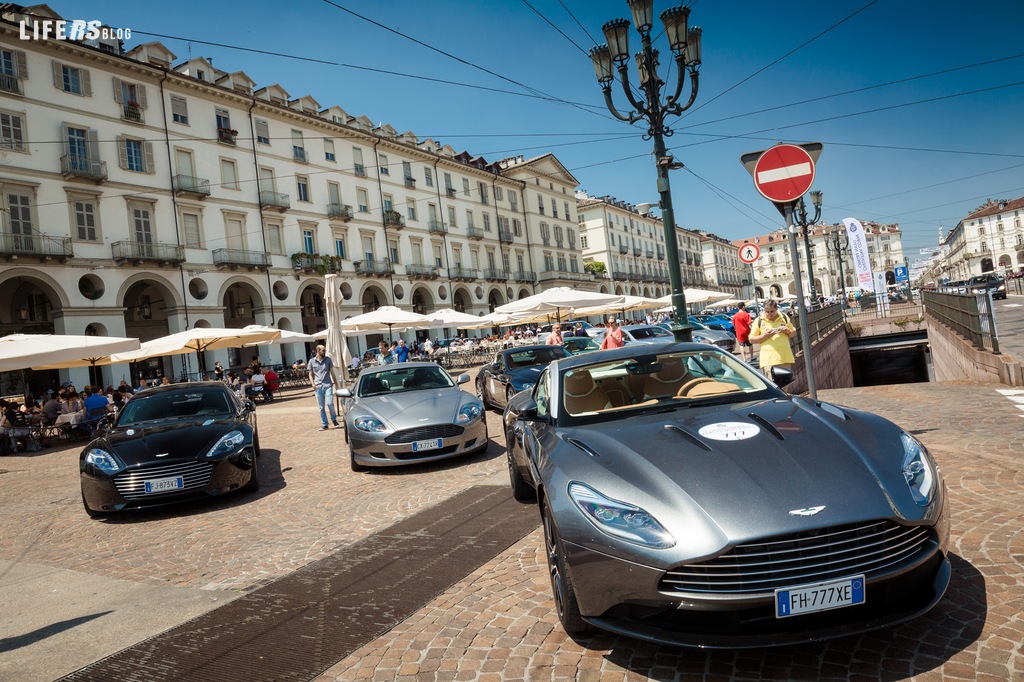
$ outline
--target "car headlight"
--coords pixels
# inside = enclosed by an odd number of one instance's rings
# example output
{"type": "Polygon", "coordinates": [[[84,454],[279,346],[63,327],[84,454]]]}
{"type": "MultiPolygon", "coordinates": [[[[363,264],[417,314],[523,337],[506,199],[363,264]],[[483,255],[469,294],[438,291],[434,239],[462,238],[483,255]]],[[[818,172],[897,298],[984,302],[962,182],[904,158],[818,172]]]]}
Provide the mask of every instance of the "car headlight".
{"type": "Polygon", "coordinates": [[[482,412],[480,405],[476,403],[471,403],[462,406],[457,417],[457,422],[461,424],[469,423],[480,416],[482,412]]]}
{"type": "Polygon", "coordinates": [[[97,469],[107,474],[112,475],[125,468],[115,455],[99,448],[92,448],[86,454],[85,461],[97,469]]]}
{"type": "Polygon", "coordinates": [[[611,499],[583,484],[573,481],[569,486],[569,495],[587,519],[603,532],[633,543],[652,548],[665,549],[673,547],[676,543],[674,539],[655,518],[639,507],[611,499]]]}
{"type": "Polygon", "coordinates": [[[354,424],[355,428],[367,432],[382,432],[386,430],[385,425],[377,418],[370,416],[355,417],[354,424]]]}
{"type": "Polygon", "coordinates": [[[222,436],[212,448],[207,452],[206,457],[211,458],[228,454],[236,450],[245,440],[245,436],[241,431],[233,430],[222,436]]]}
{"type": "Polygon", "coordinates": [[[936,487],[936,475],[935,468],[923,445],[916,439],[906,433],[901,433],[901,439],[904,450],[904,457],[902,467],[902,473],[917,506],[928,506],[932,501],[936,487]]]}
{"type": "Polygon", "coordinates": [[[530,390],[533,388],[534,384],[532,383],[527,382],[522,384],[521,385],[520,391],[525,391],[530,390]]]}

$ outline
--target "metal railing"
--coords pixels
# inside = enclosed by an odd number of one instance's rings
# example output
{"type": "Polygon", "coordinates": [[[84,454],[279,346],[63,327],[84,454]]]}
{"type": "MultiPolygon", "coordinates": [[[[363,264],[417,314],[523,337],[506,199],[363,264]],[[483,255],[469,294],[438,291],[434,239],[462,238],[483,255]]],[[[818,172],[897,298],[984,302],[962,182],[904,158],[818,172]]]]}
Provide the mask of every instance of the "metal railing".
{"type": "Polygon", "coordinates": [[[467,238],[475,240],[481,240],[485,237],[484,232],[482,229],[474,227],[467,227],[467,238]]]}
{"type": "Polygon", "coordinates": [[[122,111],[122,120],[124,120],[139,123],[143,123],[143,116],[141,107],[139,105],[131,104],[124,104],[122,111]]]}
{"type": "Polygon", "coordinates": [[[459,267],[451,267],[449,270],[449,276],[453,279],[458,279],[471,280],[479,278],[479,272],[474,269],[459,267]]]}
{"type": "Polygon", "coordinates": [[[437,220],[430,220],[428,224],[428,231],[433,234],[445,234],[448,232],[448,228],[446,224],[441,221],[437,220]]]}
{"type": "Polygon", "coordinates": [[[509,279],[510,273],[504,270],[496,268],[485,268],[483,271],[483,277],[488,280],[499,280],[503,281],[509,279]]]}
{"type": "Polygon", "coordinates": [[[989,338],[989,346],[993,352],[999,353],[998,339],[995,329],[991,300],[987,294],[959,294],[930,291],[925,291],[921,293],[927,315],[935,319],[969,341],[979,350],[985,350],[985,338],[989,338]]]}
{"type": "Polygon", "coordinates": [[[269,267],[269,258],[267,254],[263,252],[236,249],[220,248],[212,251],[212,257],[214,265],[223,266],[267,267],[269,267]]]}
{"type": "Polygon", "coordinates": [[[122,240],[111,243],[112,256],[115,261],[152,261],[172,263],[181,263],[185,261],[185,254],[184,247],[180,245],[158,243],[129,240],[122,240]]]}
{"type": "Polygon", "coordinates": [[[61,157],[61,166],[62,174],[66,176],[77,177],[83,177],[93,179],[106,179],[107,175],[106,162],[95,160],[86,155],[67,154],[61,157]]]}
{"type": "Polygon", "coordinates": [[[282,209],[286,209],[290,208],[290,199],[289,195],[268,190],[261,190],[259,194],[260,201],[260,205],[264,207],[274,207],[282,209]]]}
{"type": "Polygon", "coordinates": [[[384,211],[384,226],[390,226],[399,229],[405,226],[404,219],[400,213],[396,211],[384,211]]]}
{"type": "Polygon", "coordinates": [[[307,163],[308,161],[306,150],[302,147],[296,146],[293,145],[293,159],[300,162],[307,163]]]}
{"type": "Polygon", "coordinates": [[[30,255],[66,259],[74,256],[71,237],[54,237],[46,235],[32,235],[10,234],[0,234],[0,252],[7,254],[30,255]]]}
{"type": "Polygon", "coordinates": [[[499,228],[499,242],[507,244],[512,244],[514,240],[513,239],[513,235],[510,230],[499,228]]]}
{"type": "Polygon", "coordinates": [[[533,271],[517,271],[513,273],[513,279],[517,282],[527,282],[531,283],[536,281],[536,273],[533,271]]]}
{"type": "MultiPolygon", "coordinates": [[[[807,320],[811,343],[815,343],[822,339],[833,330],[844,325],[845,320],[841,306],[837,303],[809,310],[807,320]]],[[[798,333],[793,337],[792,342],[794,349],[802,349],[801,326],[797,318],[797,312],[794,311],[790,319],[798,333]]]]}
{"type": "Polygon", "coordinates": [[[185,175],[175,175],[172,179],[172,186],[175,191],[207,196],[211,194],[210,180],[206,179],[185,175]]]}
{"type": "Polygon", "coordinates": [[[439,277],[439,268],[433,265],[419,264],[411,264],[406,266],[406,274],[411,277],[421,277],[433,279],[439,277]]]}
{"type": "Polygon", "coordinates": [[[330,202],[327,206],[327,213],[329,218],[339,218],[347,221],[353,219],[353,211],[351,205],[347,205],[336,202],[330,202]]]}
{"type": "Polygon", "coordinates": [[[353,262],[356,273],[361,274],[390,274],[394,272],[393,266],[389,260],[366,260],[353,262]]]}
{"type": "Polygon", "coordinates": [[[593,276],[585,272],[575,272],[563,270],[545,270],[540,273],[540,281],[556,279],[575,281],[593,281],[593,276]]]}
{"type": "Polygon", "coordinates": [[[23,94],[21,82],[21,78],[7,74],[0,74],[0,90],[18,94],[23,94]]]}

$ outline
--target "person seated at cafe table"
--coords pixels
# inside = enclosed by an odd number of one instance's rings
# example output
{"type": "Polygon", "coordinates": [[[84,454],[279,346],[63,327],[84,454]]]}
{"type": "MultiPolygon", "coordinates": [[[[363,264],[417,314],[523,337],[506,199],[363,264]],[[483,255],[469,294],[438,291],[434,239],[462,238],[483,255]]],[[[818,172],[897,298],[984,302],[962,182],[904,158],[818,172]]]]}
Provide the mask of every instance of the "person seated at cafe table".
{"type": "Polygon", "coordinates": [[[55,423],[59,415],[62,411],[62,405],[56,394],[51,391],[41,409],[42,419],[42,423],[47,426],[55,423]]]}

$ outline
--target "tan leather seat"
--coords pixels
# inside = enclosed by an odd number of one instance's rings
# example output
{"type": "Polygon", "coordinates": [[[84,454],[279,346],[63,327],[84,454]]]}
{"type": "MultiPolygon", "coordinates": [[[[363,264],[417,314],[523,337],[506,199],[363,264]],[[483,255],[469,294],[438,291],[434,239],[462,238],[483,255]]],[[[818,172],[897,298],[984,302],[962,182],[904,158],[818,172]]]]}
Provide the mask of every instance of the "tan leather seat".
{"type": "Polygon", "coordinates": [[[564,380],[564,404],[567,411],[571,414],[576,414],[599,411],[609,408],[611,404],[607,396],[595,382],[588,369],[580,369],[567,373],[564,380]]]}
{"type": "Polygon", "coordinates": [[[647,376],[644,385],[644,394],[646,398],[655,398],[674,397],[681,386],[694,377],[685,366],[681,358],[677,357],[667,357],[661,360],[662,368],[657,372],[647,376]]]}

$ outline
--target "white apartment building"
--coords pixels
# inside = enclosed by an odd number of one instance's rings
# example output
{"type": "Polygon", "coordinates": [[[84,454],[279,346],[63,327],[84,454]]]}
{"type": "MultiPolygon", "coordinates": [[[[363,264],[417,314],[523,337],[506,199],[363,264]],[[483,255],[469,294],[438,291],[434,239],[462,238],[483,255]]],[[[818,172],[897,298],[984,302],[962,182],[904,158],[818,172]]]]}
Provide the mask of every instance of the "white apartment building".
{"type": "MultiPolygon", "coordinates": [[[[671,293],[663,224],[660,219],[649,214],[641,214],[635,205],[606,196],[594,197],[582,191],[576,194],[583,260],[598,279],[600,292],[643,296],[655,298],[671,293]]],[[[703,287],[707,285],[703,256],[702,237],[697,233],[676,227],[676,237],[683,285],[687,287],[703,287]]]]}
{"type": "Polygon", "coordinates": [[[1024,197],[1011,200],[990,200],[961,220],[941,243],[946,247],[941,258],[934,265],[928,277],[934,280],[941,278],[953,280],[962,280],[989,272],[1005,274],[1024,270],[1024,197]]]}
{"type": "MultiPolygon", "coordinates": [[[[294,97],[280,84],[260,86],[244,71],[224,71],[200,57],[183,62],[157,41],[124,52],[119,41],[20,40],[19,22],[59,17],[43,4],[16,15],[9,7],[0,21],[0,334],[27,331],[138,337],[143,341],[194,327],[240,327],[255,323],[311,333],[325,328],[324,273],[338,273],[345,317],[393,304],[422,313],[449,307],[480,316],[505,303],[553,286],[596,286],[582,267],[574,192],[578,181],[550,154],[491,162],[431,140],[321,104],[309,95],[294,97]]],[[[205,363],[237,367],[258,352],[265,362],[288,364],[307,352],[300,344],[206,354],[205,363]]],[[[143,376],[178,375],[184,370],[177,358],[152,360],[136,368],[143,376]]],[[[128,366],[115,366],[94,379],[109,383],[129,374],[128,366]]],[[[368,336],[351,343],[354,355],[378,340],[368,336]]],[[[61,372],[61,379],[85,383],[84,371],[61,372]]]]}
{"type": "MultiPolygon", "coordinates": [[[[843,289],[855,290],[859,288],[857,276],[845,237],[845,228],[842,224],[834,225],[819,224],[807,227],[811,253],[811,265],[816,293],[822,296],[836,295],[843,289]],[[837,237],[840,250],[836,251],[837,237]]],[[[759,298],[778,298],[795,295],[796,288],[787,232],[778,229],[769,234],[733,241],[734,246],[738,248],[747,243],[756,243],[760,249],[760,258],[752,265],[754,294],[759,298]]],[[[861,221],[864,227],[872,273],[883,272],[889,285],[895,283],[895,267],[906,263],[903,252],[901,232],[897,224],[880,224],[869,221],[861,221]]],[[[809,294],[806,249],[802,231],[796,239],[805,297],[809,294]]]]}
{"type": "Polygon", "coordinates": [[[699,230],[706,278],[709,280],[713,289],[729,292],[735,298],[747,298],[749,293],[751,281],[748,266],[739,260],[737,247],[730,241],[708,232],[699,230]]]}

